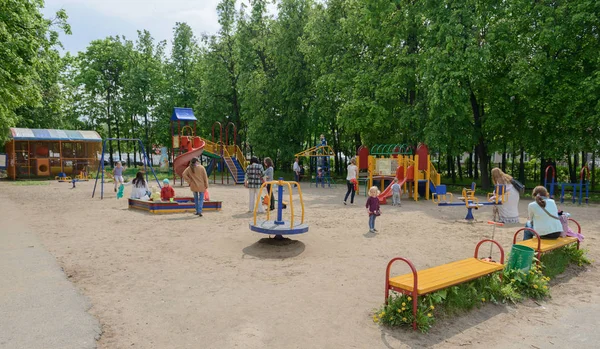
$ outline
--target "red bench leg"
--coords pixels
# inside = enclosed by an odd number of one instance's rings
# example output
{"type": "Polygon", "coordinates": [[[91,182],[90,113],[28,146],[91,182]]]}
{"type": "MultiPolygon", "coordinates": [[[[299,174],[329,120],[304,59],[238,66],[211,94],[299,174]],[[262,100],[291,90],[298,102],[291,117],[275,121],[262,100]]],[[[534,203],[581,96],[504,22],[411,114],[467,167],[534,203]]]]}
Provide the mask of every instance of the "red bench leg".
{"type": "Polygon", "coordinates": [[[413,309],[413,329],[416,330],[417,328],[416,318],[417,314],[418,298],[418,280],[417,271],[411,261],[405,258],[401,257],[396,257],[391,260],[388,264],[386,269],[385,288],[385,304],[388,305],[389,292],[390,288],[389,281],[391,267],[393,263],[399,260],[403,261],[408,264],[413,274],[413,290],[410,294],[412,295],[413,309]]]}

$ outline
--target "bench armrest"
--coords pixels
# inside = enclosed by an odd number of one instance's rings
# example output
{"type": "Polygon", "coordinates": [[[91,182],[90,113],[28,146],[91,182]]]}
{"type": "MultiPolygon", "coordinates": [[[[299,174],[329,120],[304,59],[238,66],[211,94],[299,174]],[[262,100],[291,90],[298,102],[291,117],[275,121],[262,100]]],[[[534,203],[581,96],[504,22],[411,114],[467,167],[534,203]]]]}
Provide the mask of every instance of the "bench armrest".
{"type": "Polygon", "coordinates": [[[523,232],[527,230],[533,233],[536,237],[538,242],[538,246],[536,252],[538,252],[538,254],[541,250],[541,239],[539,234],[533,229],[525,227],[526,228],[522,228],[516,231],[513,238],[513,245],[516,244],[517,235],[522,231],[524,231],[523,232]]]}
{"type": "Polygon", "coordinates": [[[575,220],[571,218],[568,218],[568,221],[570,221],[574,222],[577,226],[578,231],[576,232],[579,234],[581,234],[581,227],[579,223],[575,220]]]}
{"type": "Polygon", "coordinates": [[[482,240],[477,244],[475,248],[474,257],[475,259],[479,259],[478,257],[479,249],[482,244],[486,242],[489,242],[494,244],[499,248],[501,256],[500,260],[500,264],[504,264],[504,251],[502,247],[497,241],[489,239],[486,239],[482,240]]]}
{"type": "Polygon", "coordinates": [[[410,268],[413,275],[413,289],[412,293],[413,317],[413,330],[417,328],[416,324],[416,320],[418,300],[418,287],[417,289],[418,282],[418,278],[417,271],[415,267],[409,259],[401,257],[396,257],[391,260],[388,264],[386,269],[385,288],[385,304],[388,304],[390,285],[389,286],[390,273],[391,267],[393,263],[399,260],[404,261],[410,268]]]}

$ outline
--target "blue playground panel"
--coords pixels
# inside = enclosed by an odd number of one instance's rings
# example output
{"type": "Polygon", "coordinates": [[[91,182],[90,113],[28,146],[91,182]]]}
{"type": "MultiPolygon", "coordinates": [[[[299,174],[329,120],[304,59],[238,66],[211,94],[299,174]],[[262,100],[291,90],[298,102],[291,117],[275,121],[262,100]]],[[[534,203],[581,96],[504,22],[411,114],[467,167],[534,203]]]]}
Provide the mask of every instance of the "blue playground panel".
{"type": "Polygon", "coordinates": [[[274,235],[292,235],[306,233],[309,229],[309,225],[305,224],[294,225],[294,227],[290,229],[290,222],[286,221],[283,221],[283,224],[277,224],[275,220],[268,221],[257,221],[257,225],[250,224],[250,229],[253,231],[265,234],[274,235]]]}

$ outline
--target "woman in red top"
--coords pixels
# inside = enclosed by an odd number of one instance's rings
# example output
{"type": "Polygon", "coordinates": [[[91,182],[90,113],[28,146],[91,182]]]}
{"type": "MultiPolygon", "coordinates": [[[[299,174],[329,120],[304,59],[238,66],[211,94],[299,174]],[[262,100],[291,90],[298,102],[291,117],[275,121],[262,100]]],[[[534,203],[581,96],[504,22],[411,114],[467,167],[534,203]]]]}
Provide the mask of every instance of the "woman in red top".
{"type": "Polygon", "coordinates": [[[169,179],[164,179],[163,182],[163,187],[161,190],[161,200],[164,201],[168,201],[175,196],[175,194],[174,190],[170,185],[169,179]]]}
{"type": "Polygon", "coordinates": [[[378,196],[380,193],[377,187],[375,185],[369,189],[369,197],[366,203],[366,208],[369,215],[369,233],[374,233],[378,231],[375,228],[375,221],[376,217],[380,215],[380,206],[378,196]]]}

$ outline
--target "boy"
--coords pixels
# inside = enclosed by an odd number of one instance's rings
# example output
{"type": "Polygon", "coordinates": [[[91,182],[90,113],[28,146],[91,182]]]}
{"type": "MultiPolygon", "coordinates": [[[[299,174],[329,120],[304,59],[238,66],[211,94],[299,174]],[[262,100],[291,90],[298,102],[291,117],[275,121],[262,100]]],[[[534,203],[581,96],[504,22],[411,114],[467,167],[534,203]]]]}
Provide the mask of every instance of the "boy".
{"type": "Polygon", "coordinates": [[[163,183],[163,187],[161,190],[161,200],[164,201],[168,201],[175,196],[175,194],[174,190],[170,185],[169,179],[164,178],[163,183]]]}
{"type": "Polygon", "coordinates": [[[393,198],[392,199],[392,206],[401,206],[400,197],[401,186],[398,184],[398,180],[396,177],[393,182],[392,189],[393,198]]]}

